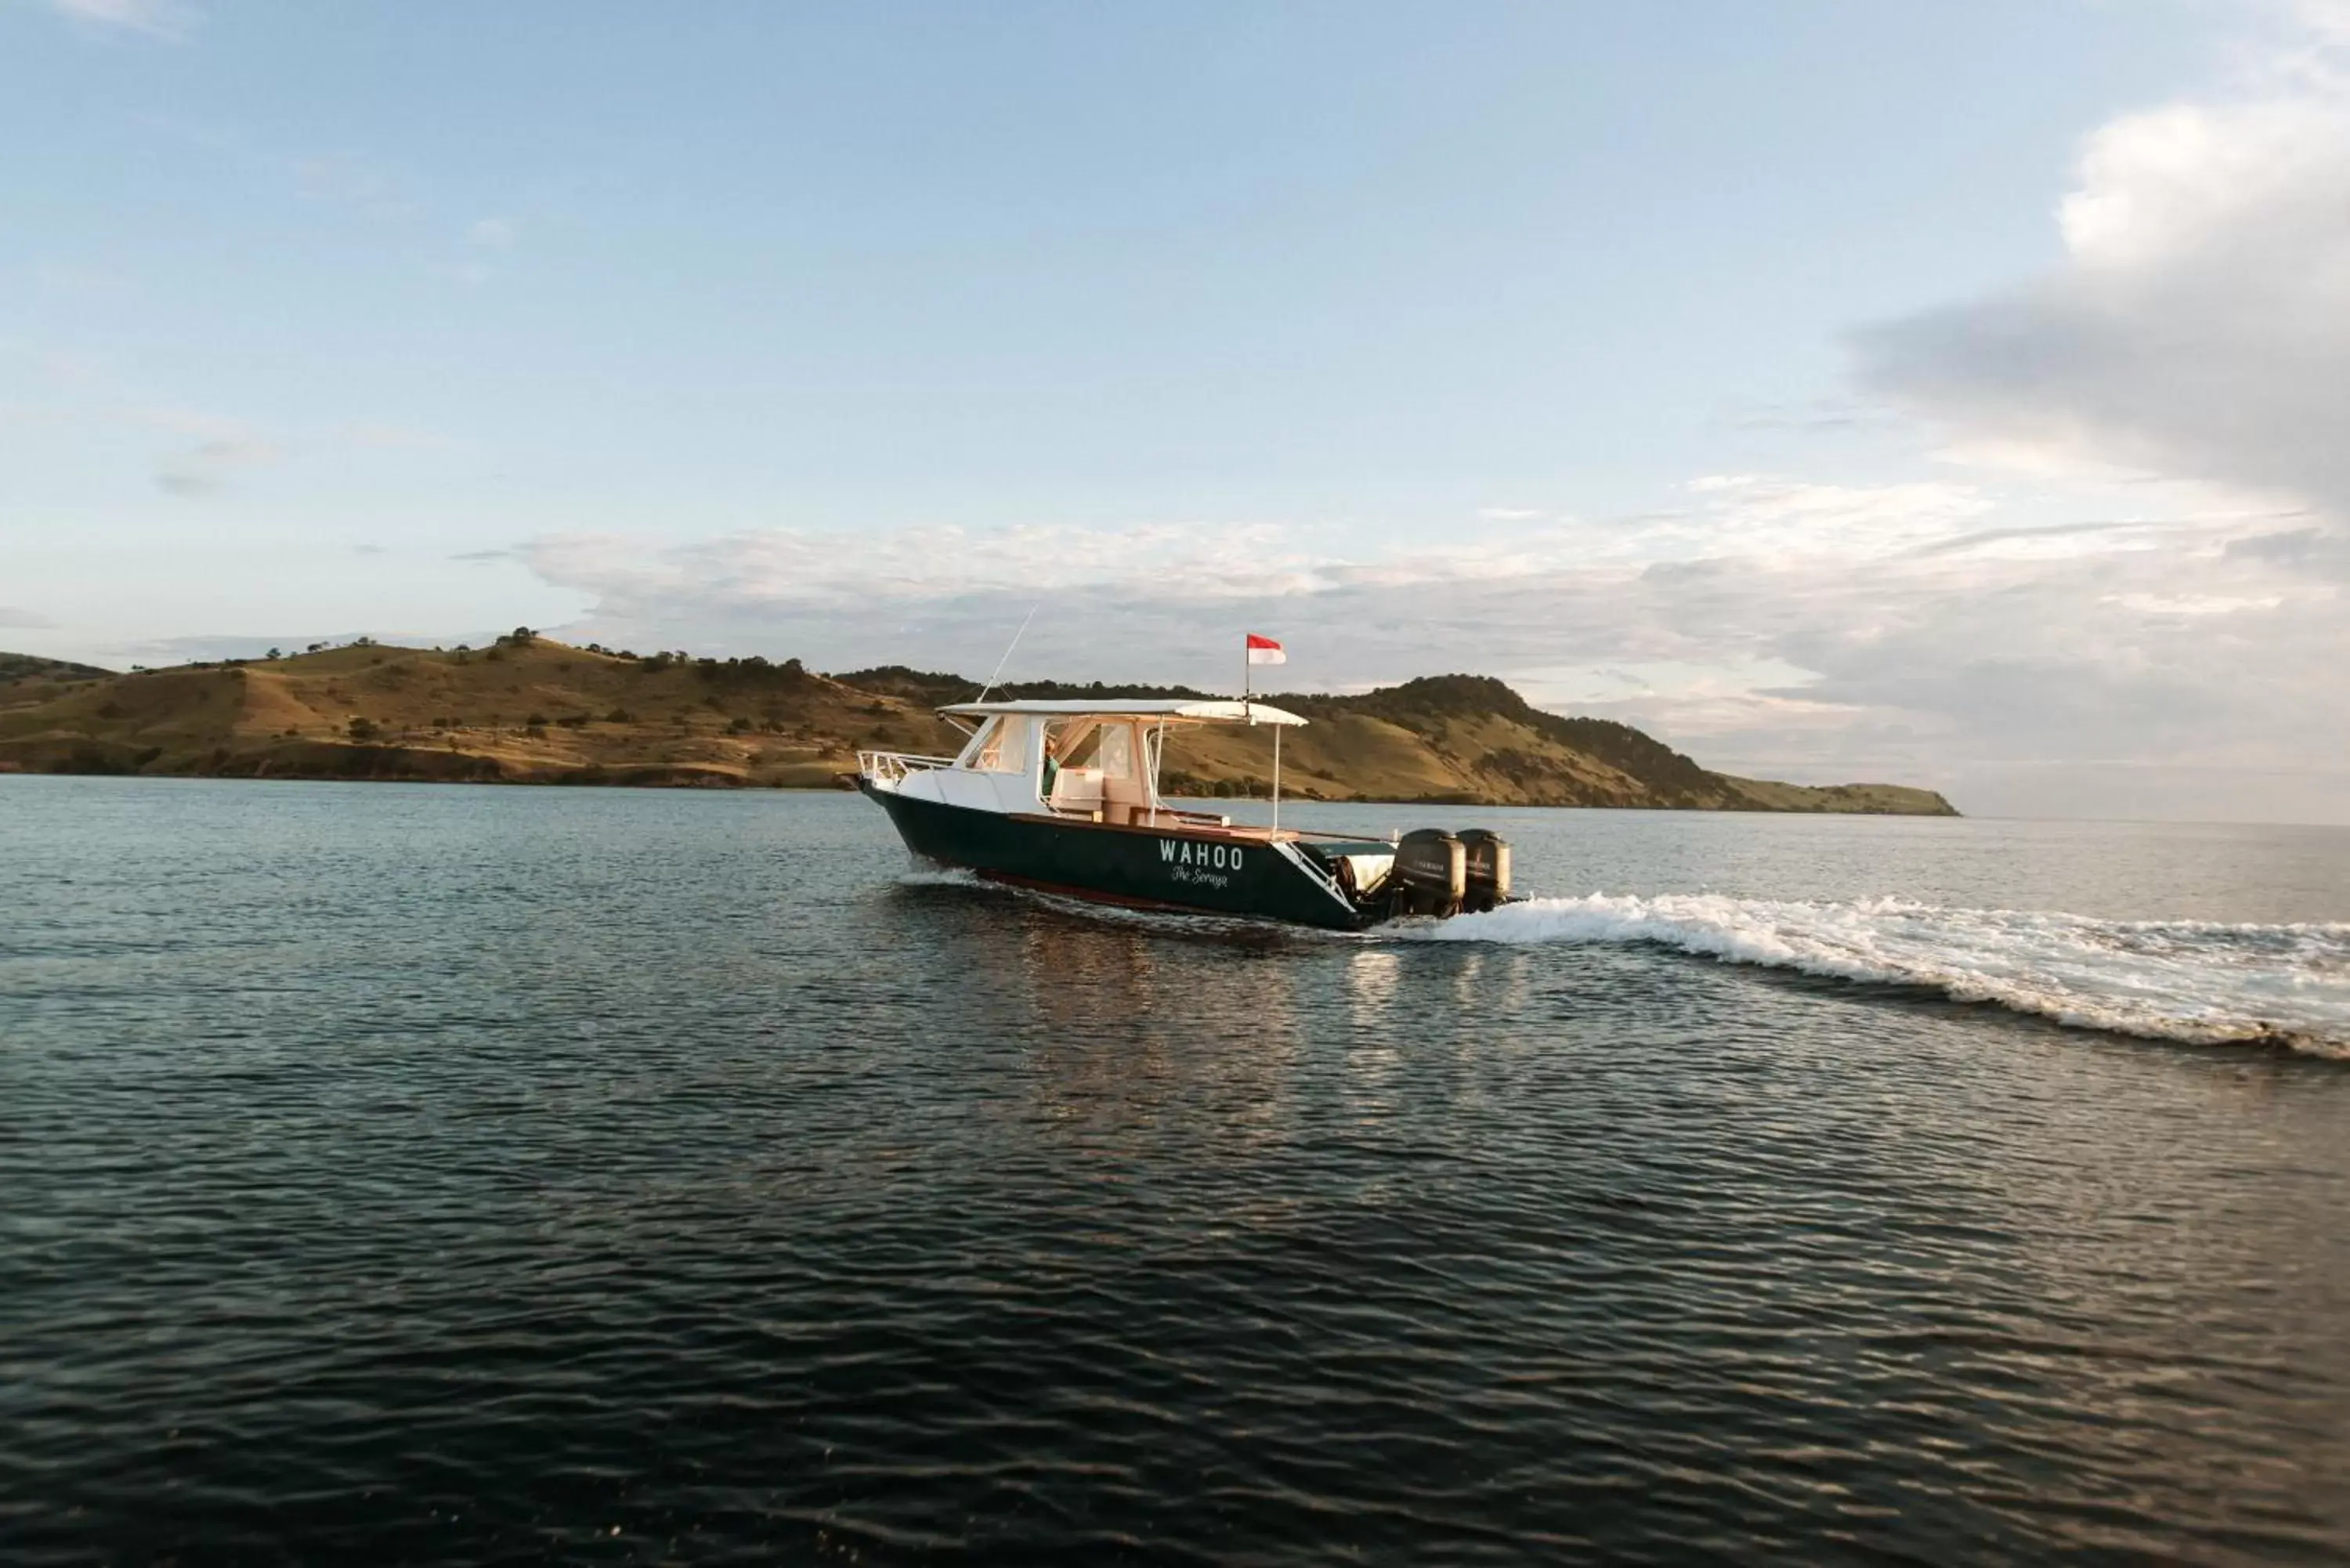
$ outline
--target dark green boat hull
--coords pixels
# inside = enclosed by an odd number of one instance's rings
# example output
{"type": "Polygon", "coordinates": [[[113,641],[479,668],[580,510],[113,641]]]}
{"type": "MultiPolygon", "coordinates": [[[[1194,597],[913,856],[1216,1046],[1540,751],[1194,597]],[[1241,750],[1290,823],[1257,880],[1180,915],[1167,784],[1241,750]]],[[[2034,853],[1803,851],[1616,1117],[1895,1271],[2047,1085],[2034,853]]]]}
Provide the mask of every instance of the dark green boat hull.
{"type": "Polygon", "coordinates": [[[1374,919],[1271,843],[1240,842],[1172,827],[1125,827],[1002,814],[910,798],[859,781],[859,788],[887,812],[910,850],[928,859],[997,881],[1129,907],[1273,919],[1333,929],[1358,929],[1374,919]]]}

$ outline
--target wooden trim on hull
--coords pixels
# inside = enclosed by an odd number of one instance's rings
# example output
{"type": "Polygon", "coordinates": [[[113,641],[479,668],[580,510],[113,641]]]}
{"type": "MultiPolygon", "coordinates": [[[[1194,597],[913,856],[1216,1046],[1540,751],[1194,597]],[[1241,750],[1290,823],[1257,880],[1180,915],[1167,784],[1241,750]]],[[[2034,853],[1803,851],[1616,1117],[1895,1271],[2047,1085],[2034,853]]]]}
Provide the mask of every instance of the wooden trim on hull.
{"type": "Polygon", "coordinates": [[[1267,919],[1333,929],[1359,929],[1373,919],[1291,857],[1296,852],[1288,846],[1201,830],[1127,828],[1029,815],[992,812],[909,797],[859,779],[859,788],[887,812],[910,851],[941,864],[963,868],[992,880],[1037,888],[1100,902],[1192,913],[1267,919]]]}

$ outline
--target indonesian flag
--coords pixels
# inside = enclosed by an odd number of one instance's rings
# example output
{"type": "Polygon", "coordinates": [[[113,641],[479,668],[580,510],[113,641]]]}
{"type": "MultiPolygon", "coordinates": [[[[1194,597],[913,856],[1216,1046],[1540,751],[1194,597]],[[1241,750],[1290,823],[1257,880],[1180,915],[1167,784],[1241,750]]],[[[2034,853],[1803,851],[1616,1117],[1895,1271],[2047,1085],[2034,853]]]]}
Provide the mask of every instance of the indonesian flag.
{"type": "Polygon", "coordinates": [[[1254,634],[1246,634],[1246,649],[1247,662],[1252,665],[1281,664],[1285,662],[1285,653],[1280,642],[1254,634]]]}

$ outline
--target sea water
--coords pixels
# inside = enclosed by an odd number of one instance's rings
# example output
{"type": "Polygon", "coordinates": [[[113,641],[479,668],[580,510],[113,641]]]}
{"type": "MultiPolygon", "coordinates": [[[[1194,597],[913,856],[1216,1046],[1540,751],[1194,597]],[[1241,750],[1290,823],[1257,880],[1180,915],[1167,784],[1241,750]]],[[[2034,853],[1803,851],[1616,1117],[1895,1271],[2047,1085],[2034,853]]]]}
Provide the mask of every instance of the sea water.
{"type": "Polygon", "coordinates": [[[0,1554],[10,1561],[1171,1562],[2044,1559],[2338,1562],[2350,1522],[2350,831],[2314,829],[1284,805],[1284,818],[1377,831],[1434,821],[1506,833],[1531,901],[1487,915],[1351,937],[1097,912],[911,869],[879,811],[850,795],[0,778],[0,1554]]]}

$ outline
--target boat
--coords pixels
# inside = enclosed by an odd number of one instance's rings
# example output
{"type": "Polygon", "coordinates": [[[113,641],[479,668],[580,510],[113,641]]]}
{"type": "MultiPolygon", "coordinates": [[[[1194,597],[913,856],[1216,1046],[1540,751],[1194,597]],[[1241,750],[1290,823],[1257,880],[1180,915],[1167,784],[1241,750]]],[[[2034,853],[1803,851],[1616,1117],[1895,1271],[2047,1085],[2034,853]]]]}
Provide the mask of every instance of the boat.
{"type": "Polygon", "coordinates": [[[1426,829],[1381,836],[1284,827],[1279,823],[1279,736],[1308,722],[1295,713],[1245,698],[1238,700],[972,701],[937,710],[970,737],[954,757],[870,751],[858,753],[856,787],[883,808],[914,856],[996,882],[1128,908],[1269,919],[1353,931],[1400,918],[1442,918],[1510,902],[1511,848],[1497,834],[1426,829]],[[1169,734],[1204,724],[1270,728],[1274,737],[1273,810],[1269,826],[1236,823],[1227,815],[1170,805],[1159,794],[1160,763],[1169,734]]]}

